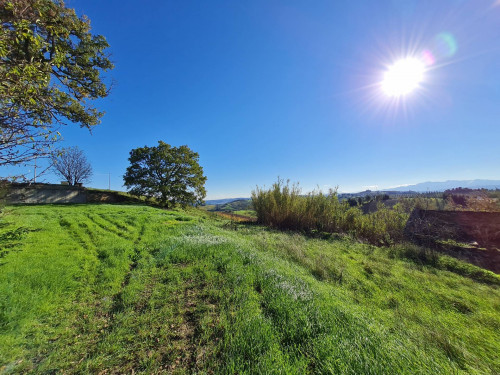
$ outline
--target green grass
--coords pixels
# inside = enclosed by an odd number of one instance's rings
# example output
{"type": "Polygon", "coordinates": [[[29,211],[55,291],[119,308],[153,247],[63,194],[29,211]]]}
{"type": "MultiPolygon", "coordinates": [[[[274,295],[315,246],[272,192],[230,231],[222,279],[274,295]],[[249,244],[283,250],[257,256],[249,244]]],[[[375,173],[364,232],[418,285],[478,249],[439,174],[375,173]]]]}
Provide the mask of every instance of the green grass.
{"type": "Polygon", "coordinates": [[[385,248],[361,244],[346,238],[311,239],[297,234],[280,233],[252,225],[239,225],[216,219],[201,210],[167,211],[144,206],[79,205],[7,207],[0,224],[0,373],[100,373],[133,373],[312,374],[438,374],[461,373],[500,374],[500,276],[447,257],[441,257],[427,250],[407,245],[385,248]]]}
{"type": "Polygon", "coordinates": [[[198,207],[202,210],[207,211],[213,211],[215,209],[216,205],[205,205],[198,207]]]}
{"type": "Polygon", "coordinates": [[[257,216],[257,215],[256,211],[252,210],[236,210],[238,211],[233,211],[234,214],[236,214],[249,217],[256,218],[257,216]]]}
{"type": "Polygon", "coordinates": [[[146,204],[153,205],[157,202],[153,199],[148,199],[143,196],[136,196],[131,194],[127,192],[111,190],[104,189],[90,188],[85,188],[87,195],[87,202],[96,204],[97,203],[116,203],[120,202],[122,204],[146,204]]]}

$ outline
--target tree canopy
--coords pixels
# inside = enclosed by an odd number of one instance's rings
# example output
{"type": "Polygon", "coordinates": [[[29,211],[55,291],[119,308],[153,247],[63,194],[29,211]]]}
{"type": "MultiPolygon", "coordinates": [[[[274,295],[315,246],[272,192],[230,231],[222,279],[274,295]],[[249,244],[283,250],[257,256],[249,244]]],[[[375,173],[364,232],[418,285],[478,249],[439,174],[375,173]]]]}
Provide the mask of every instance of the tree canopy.
{"type": "Polygon", "coordinates": [[[206,178],[203,174],[203,169],[199,164],[199,154],[193,151],[187,146],[173,147],[160,140],[157,147],[142,147],[131,150],[129,159],[130,163],[124,176],[124,185],[129,188],[130,193],[137,195],[142,195],[152,198],[156,198],[162,206],[168,207],[177,204],[187,205],[192,204],[201,204],[206,195],[205,184],[206,178]]]}
{"type": "Polygon", "coordinates": [[[77,147],[70,147],[63,149],[52,157],[53,168],[58,175],[66,179],[70,185],[76,185],[80,183],[89,182],[92,175],[92,168],[82,150],[77,147]]]}
{"type": "Polygon", "coordinates": [[[99,123],[103,113],[91,105],[91,101],[108,95],[109,89],[104,81],[103,72],[112,69],[113,65],[105,51],[109,44],[103,36],[91,34],[89,19],[77,16],[74,10],[66,7],[62,0],[0,0],[0,165],[12,165],[24,163],[34,158],[50,156],[50,146],[60,138],[60,126],[68,123],[74,123],[84,128],[90,129],[99,123]]]}

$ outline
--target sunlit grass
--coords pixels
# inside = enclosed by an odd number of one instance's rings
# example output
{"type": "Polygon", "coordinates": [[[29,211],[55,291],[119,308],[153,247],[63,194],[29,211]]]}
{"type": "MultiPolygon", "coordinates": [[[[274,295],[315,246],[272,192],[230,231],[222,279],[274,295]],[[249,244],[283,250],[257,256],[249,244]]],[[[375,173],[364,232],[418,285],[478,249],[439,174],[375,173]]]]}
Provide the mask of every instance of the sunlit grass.
{"type": "Polygon", "coordinates": [[[361,244],[345,238],[313,239],[300,235],[275,232],[253,225],[230,225],[201,211],[168,211],[139,206],[82,205],[78,206],[37,206],[8,208],[0,229],[0,239],[3,251],[0,264],[0,373],[33,372],[98,373],[105,370],[118,373],[248,373],[367,373],[378,374],[498,373],[500,369],[500,278],[488,271],[412,246],[384,248],[361,244]]]}

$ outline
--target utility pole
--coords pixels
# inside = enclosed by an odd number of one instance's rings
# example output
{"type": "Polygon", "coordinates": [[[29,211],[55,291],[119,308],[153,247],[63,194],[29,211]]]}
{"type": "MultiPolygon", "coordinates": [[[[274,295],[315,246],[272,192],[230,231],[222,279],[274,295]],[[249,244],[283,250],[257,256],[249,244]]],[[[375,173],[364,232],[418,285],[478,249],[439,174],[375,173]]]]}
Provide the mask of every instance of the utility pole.
{"type": "Polygon", "coordinates": [[[108,190],[110,190],[110,172],[108,172],[108,190]]]}

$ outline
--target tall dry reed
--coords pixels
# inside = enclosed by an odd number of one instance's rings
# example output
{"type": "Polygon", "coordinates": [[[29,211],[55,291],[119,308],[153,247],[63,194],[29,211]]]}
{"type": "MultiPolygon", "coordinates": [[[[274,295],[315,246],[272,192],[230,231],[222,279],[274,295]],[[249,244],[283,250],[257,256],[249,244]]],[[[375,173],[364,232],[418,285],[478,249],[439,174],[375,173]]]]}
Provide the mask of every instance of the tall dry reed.
{"type": "Polygon", "coordinates": [[[359,207],[350,207],[347,202],[340,202],[337,195],[337,191],[332,189],[325,195],[320,189],[303,195],[298,184],[279,179],[268,189],[257,187],[252,193],[252,200],[253,206],[257,213],[257,221],[262,224],[284,230],[296,230],[311,233],[317,232],[322,233],[344,233],[367,242],[375,244],[388,245],[402,240],[404,228],[409,215],[407,210],[398,204],[391,209],[380,203],[376,212],[364,215],[359,207]]]}

